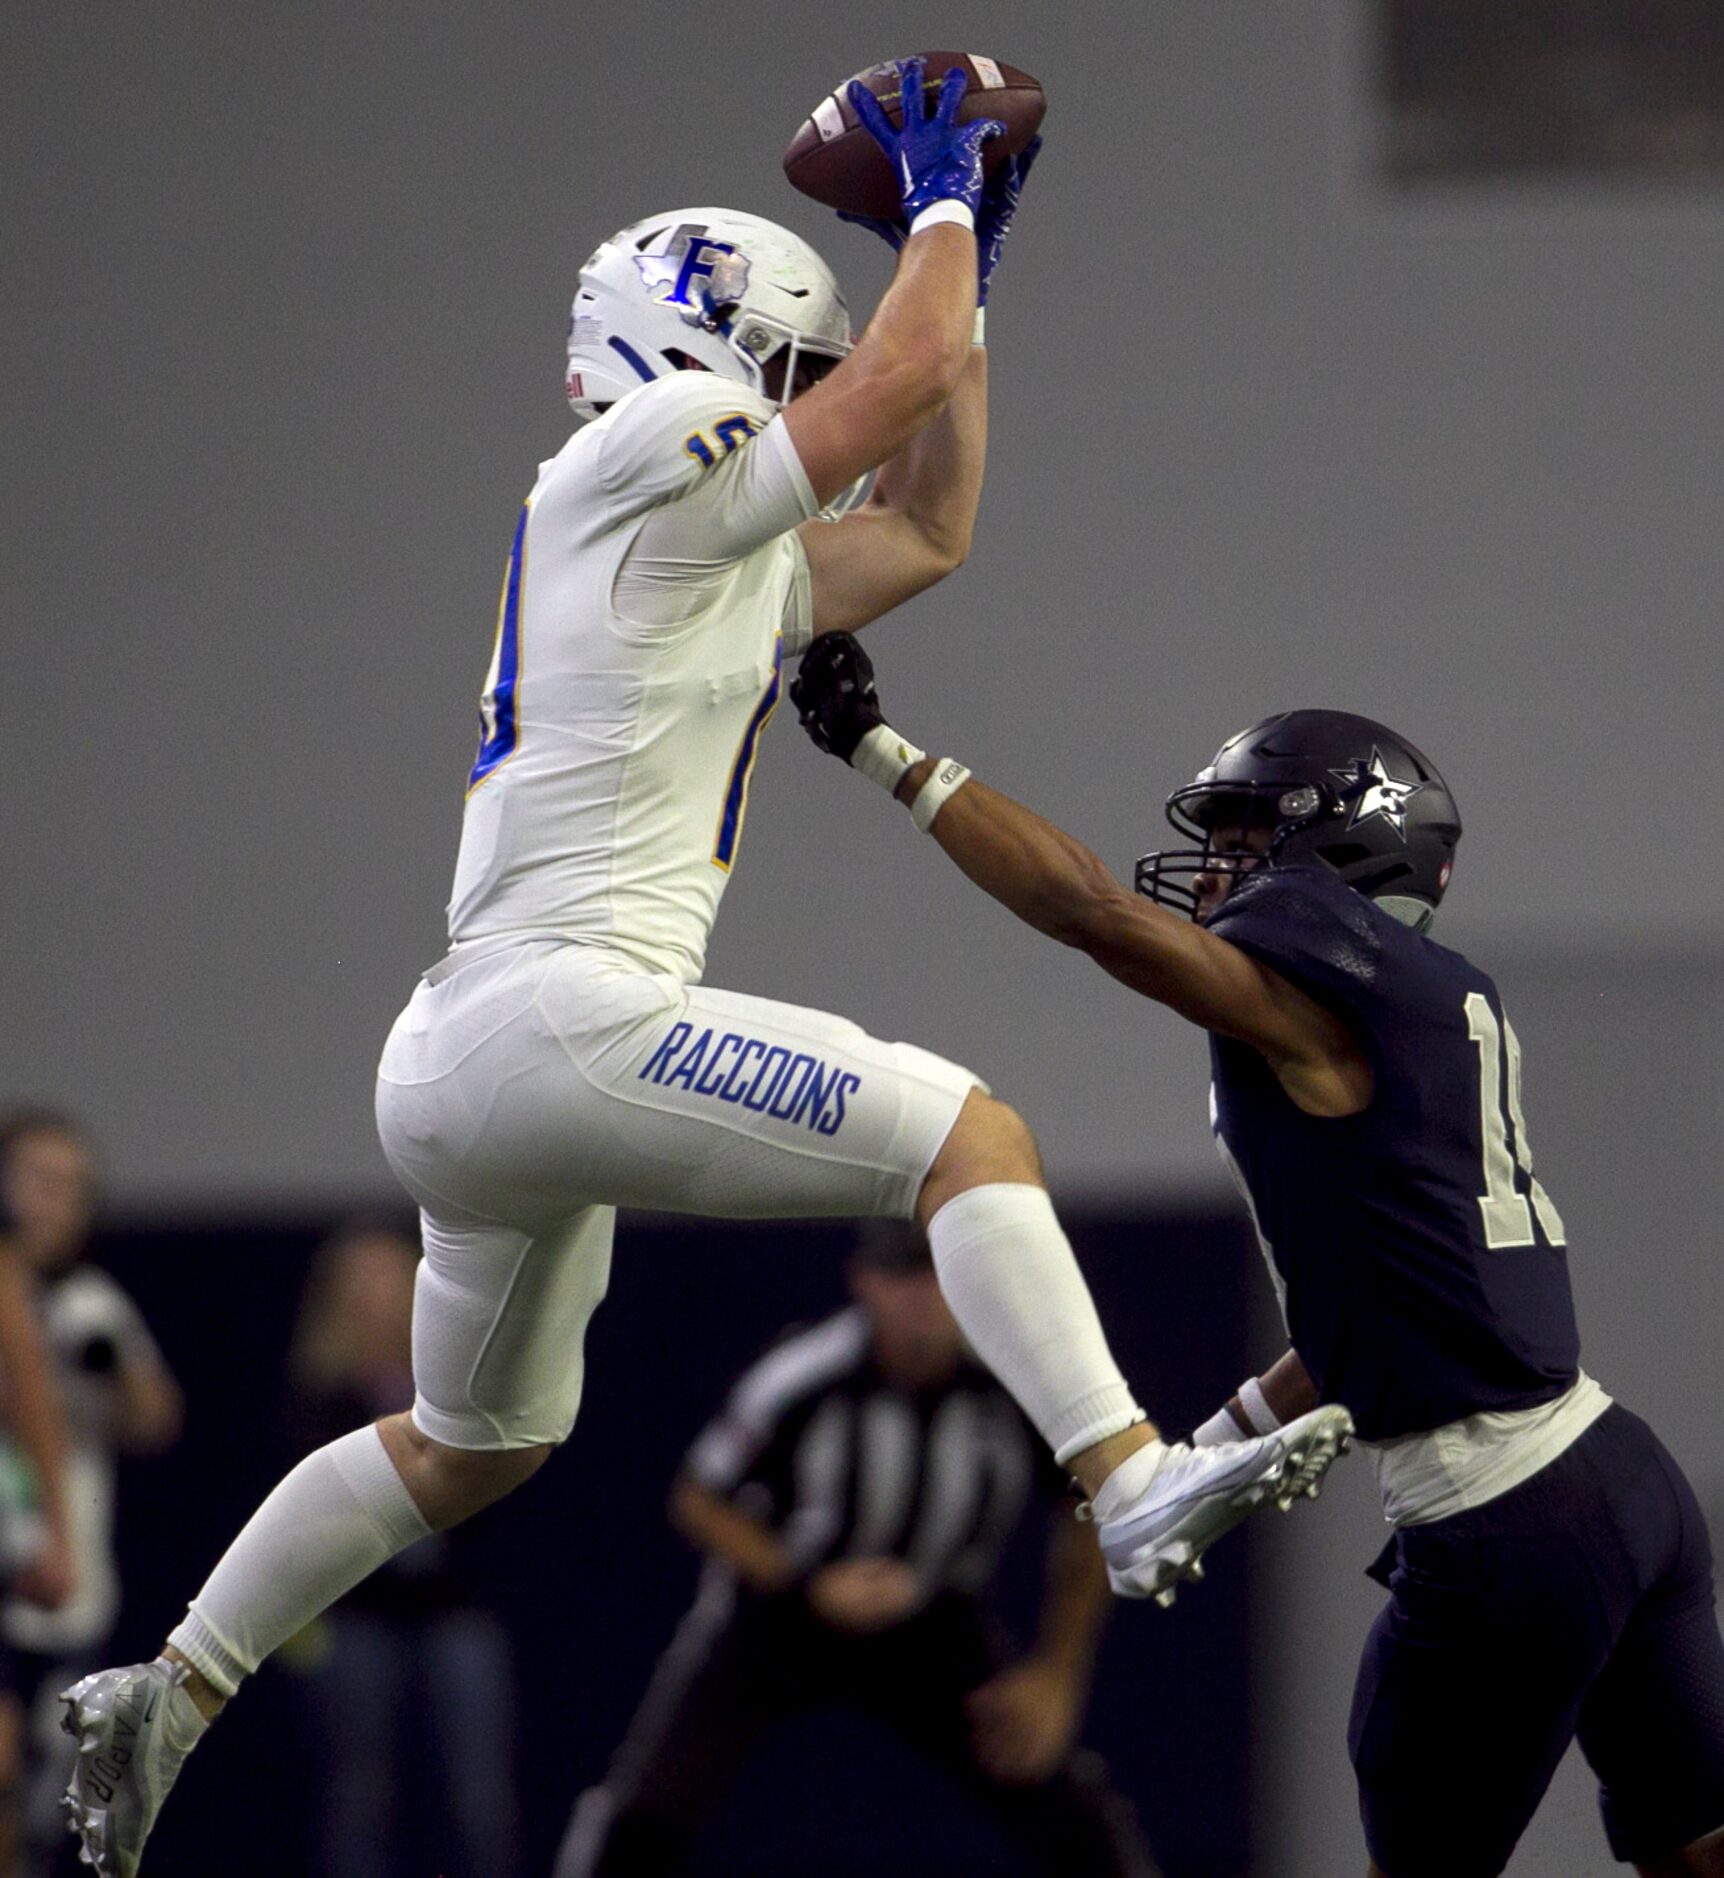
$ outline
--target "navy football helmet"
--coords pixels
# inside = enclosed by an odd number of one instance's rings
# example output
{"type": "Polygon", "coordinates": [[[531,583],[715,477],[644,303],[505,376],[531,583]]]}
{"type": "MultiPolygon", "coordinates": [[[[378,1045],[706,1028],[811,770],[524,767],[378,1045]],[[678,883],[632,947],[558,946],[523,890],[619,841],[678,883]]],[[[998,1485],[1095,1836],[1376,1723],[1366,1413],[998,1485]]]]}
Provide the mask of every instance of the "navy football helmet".
{"type": "Polygon", "coordinates": [[[1449,882],[1461,825],[1454,799],[1436,768],[1409,742],[1373,720],[1338,711],[1300,710],[1269,717],[1229,740],[1194,782],[1168,797],[1166,815],[1177,830],[1202,842],[1200,848],[1154,851],[1138,859],[1136,889],[1158,903],[1195,915],[1197,908],[1196,876],[1207,873],[1246,874],[1261,866],[1323,863],[1355,889],[1419,931],[1428,926],[1449,882]],[[1215,846],[1217,832],[1266,829],[1271,832],[1267,851],[1215,846]]]}

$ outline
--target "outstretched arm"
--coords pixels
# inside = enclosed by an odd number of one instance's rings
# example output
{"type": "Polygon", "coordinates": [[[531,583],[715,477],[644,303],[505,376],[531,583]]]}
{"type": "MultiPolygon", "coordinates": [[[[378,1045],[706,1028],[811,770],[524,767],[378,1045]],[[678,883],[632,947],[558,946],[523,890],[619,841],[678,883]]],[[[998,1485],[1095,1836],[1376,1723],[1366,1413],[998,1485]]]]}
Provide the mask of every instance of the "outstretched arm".
{"type": "Polygon", "coordinates": [[[815,520],[798,531],[811,568],[814,634],[862,627],[955,571],[967,557],[982,486],[987,440],[987,366],[985,349],[973,346],[954,393],[938,417],[881,468],[868,503],[836,524],[815,520]]]}
{"type": "Polygon", "coordinates": [[[952,396],[969,362],[973,319],[974,237],[968,227],[937,221],[918,230],[909,240],[896,277],[854,351],[833,372],[786,407],[782,419],[819,504],[829,504],[869,471],[894,457],[934,420],[952,396]]]}
{"type": "Polygon", "coordinates": [[[1353,1114],[1369,1099],[1369,1071],[1343,1021],[1297,987],[1225,940],[1129,891],[1086,845],[952,763],[936,764],[884,723],[870,661],[857,643],[841,636],[815,642],[791,690],[805,727],[817,743],[890,787],[967,876],[1026,923],[1087,955],[1120,981],[1212,1032],[1234,1037],[1260,1050],[1296,1103],[1316,1114],[1353,1114]]]}
{"type": "MultiPolygon", "coordinates": [[[[1204,1027],[1288,1056],[1297,1055],[1306,1040],[1303,1007],[1312,1001],[1235,947],[1129,890],[1086,845],[1029,809],[971,776],[944,802],[932,824],[934,839],[974,882],[1030,926],[1088,955],[1119,980],[1204,1027]]],[[[893,793],[908,807],[931,778],[937,765],[926,757],[906,772],[893,793]]]]}
{"type": "MultiPolygon", "coordinates": [[[[868,504],[835,525],[822,520],[805,524],[799,533],[811,568],[814,633],[858,629],[954,572],[967,557],[983,481],[987,439],[987,358],[981,343],[981,313],[1026,180],[1041,146],[1038,138],[1024,152],[1004,163],[982,188],[976,212],[976,337],[949,401],[934,420],[880,466],[868,504]]],[[[907,223],[867,222],[901,253],[908,238],[907,223]]]]}
{"type": "Polygon", "coordinates": [[[981,145],[1003,127],[988,119],[960,127],[954,119],[966,85],[961,70],[946,75],[932,116],[926,115],[922,60],[900,61],[903,125],[895,129],[866,88],[851,84],[851,105],[891,162],[902,186],[902,253],[894,279],[854,350],[830,375],[788,404],[782,419],[819,504],[831,503],[868,471],[892,459],[939,414],[967,367],[973,329],[977,272],[976,214],[983,190],[981,145]]]}

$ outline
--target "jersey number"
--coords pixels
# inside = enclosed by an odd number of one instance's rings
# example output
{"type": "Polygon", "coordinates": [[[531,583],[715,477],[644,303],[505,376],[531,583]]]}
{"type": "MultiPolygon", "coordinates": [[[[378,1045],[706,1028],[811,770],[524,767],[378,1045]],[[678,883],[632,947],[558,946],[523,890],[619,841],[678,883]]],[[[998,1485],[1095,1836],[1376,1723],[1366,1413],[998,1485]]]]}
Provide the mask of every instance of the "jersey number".
{"type": "Polygon", "coordinates": [[[526,534],[530,505],[522,505],[502,588],[493,657],[480,703],[480,745],[466,785],[468,795],[513,754],[519,742],[518,693],[520,670],[520,627],[521,593],[526,552],[526,534]]]}
{"type": "Polygon", "coordinates": [[[741,413],[734,413],[718,421],[714,429],[716,444],[698,431],[685,440],[684,451],[704,468],[712,468],[721,456],[733,454],[740,444],[757,434],[758,427],[752,419],[741,413]]]}
{"type": "Polygon", "coordinates": [[[1476,991],[1468,994],[1465,1003],[1469,1034],[1479,1051],[1481,1119],[1485,1189],[1479,1200],[1487,1248],[1494,1250],[1535,1245],[1534,1214],[1546,1242],[1554,1247],[1566,1246],[1566,1232],[1560,1216],[1534,1173],[1521,1105],[1521,1052],[1511,1024],[1500,1023],[1486,996],[1476,991]],[[1516,1165],[1529,1182],[1526,1194],[1516,1188],[1516,1165]],[[1511,1124],[1513,1133],[1512,1156],[1508,1139],[1511,1124]]]}

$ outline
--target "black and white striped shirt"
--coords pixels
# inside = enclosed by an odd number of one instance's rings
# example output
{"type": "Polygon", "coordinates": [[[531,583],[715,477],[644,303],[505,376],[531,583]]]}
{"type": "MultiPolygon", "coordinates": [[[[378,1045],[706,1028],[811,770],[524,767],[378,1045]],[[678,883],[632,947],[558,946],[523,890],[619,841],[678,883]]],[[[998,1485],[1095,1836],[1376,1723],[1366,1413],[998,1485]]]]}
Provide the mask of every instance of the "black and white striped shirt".
{"type": "Polygon", "coordinates": [[[740,1377],[720,1415],[695,1440],[685,1467],[698,1482],[770,1524],[802,1571],[834,1558],[889,1556],[911,1564],[929,1590],[978,1592],[991,1575],[1034,1487],[1056,1499],[1064,1481],[1010,1397],[983,1369],[968,1361],[940,1384],[912,1393],[885,1378],[872,1360],[867,1315],[855,1306],[779,1342],[740,1377]]]}

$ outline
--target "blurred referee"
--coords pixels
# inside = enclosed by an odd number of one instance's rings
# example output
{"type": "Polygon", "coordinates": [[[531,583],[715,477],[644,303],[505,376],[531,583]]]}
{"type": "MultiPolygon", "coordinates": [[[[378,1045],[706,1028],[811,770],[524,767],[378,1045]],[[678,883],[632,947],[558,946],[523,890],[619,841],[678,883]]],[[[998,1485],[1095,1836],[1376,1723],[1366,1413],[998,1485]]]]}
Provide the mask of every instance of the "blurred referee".
{"type": "Polygon", "coordinates": [[[764,1733],[783,1718],[819,1707],[847,1706],[874,1716],[968,1791],[1036,1870],[1066,1878],[1155,1878],[1155,1866],[1097,1756],[1075,1746],[1109,1594],[1098,1550],[1073,1519],[1061,1476],[1007,1394],[970,1358],[938,1289],[925,1239],[911,1227],[874,1224],[850,1262],[851,1308],[788,1334],[738,1380],[721,1415],[695,1441],[671,1494],[672,1523],[708,1556],[699,1594],[661,1662],[605,1781],[578,1800],[554,1878],[645,1878],[681,1870],[688,1850],[764,1733]],[[1033,1492],[1047,1499],[1053,1518],[1037,1641],[1030,1654],[1011,1662],[980,1599],[1033,1492]]]}

